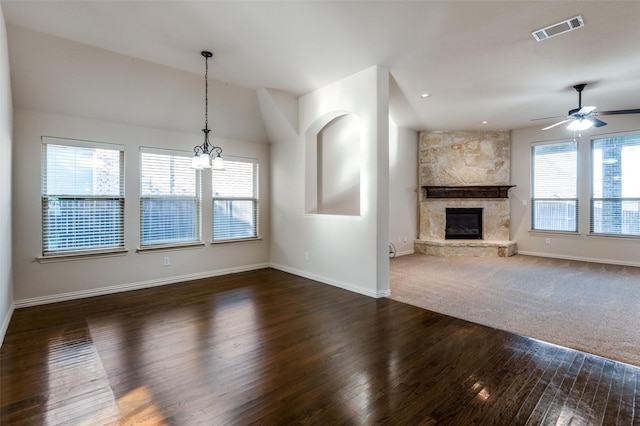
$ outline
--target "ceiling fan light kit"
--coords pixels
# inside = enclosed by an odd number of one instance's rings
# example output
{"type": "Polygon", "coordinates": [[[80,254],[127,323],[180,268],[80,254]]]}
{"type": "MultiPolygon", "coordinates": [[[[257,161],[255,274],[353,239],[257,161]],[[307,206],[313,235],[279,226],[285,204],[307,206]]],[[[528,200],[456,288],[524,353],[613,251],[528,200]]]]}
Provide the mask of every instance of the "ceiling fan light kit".
{"type": "Polygon", "coordinates": [[[567,129],[569,129],[575,131],[580,131],[585,130],[593,126],[594,124],[591,120],[587,119],[584,119],[580,120],[576,120],[572,121],[568,126],[567,124],[567,129]]]}
{"type": "Polygon", "coordinates": [[[596,116],[603,115],[640,114],[640,109],[617,110],[596,112],[596,106],[582,106],[582,101],[581,96],[582,92],[587,85],[586,82],[573,86],[578,93],[579,100],[577,108],[569,110],[566,118],[549,126],[543,128],[542,130],[547,130],[568,122],[567,128],[574,131],[579,131],[588,129],[592,127],[601,127],[606,125],[607,123],[596,118],[596,116]]]}

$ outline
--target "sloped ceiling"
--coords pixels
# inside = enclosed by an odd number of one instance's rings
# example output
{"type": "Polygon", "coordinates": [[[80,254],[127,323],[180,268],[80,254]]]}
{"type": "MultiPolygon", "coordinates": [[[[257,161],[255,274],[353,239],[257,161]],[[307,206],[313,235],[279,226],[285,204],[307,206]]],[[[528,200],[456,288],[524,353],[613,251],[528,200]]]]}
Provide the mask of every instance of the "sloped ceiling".
{"type": "Polygon", "coordinates": [[[298,96],[377,64],[391,70],[392,113],[399,124],[418,130],[511,129],[551,124],[553,119],[531,122],[535,118],[561,116],[578,104],[573,84],[589,83],[583,94],[583,105],[595,105],[600,110],[640,108],[640,24],[640,2],[624,1],[316,1],[9,1],[1,2],[8,25],[27,28],[195,74],[203,74],[201,50],[213,50],[215,57],[210,66],[210,77],[227,83],[252,89],[276,89],[298,96]],[[586,27],[537,43],[530,32],[578,15],[583,16],[586,27]],[[419,96],[425,91],[433,95],[425,100],[419,96]]]}

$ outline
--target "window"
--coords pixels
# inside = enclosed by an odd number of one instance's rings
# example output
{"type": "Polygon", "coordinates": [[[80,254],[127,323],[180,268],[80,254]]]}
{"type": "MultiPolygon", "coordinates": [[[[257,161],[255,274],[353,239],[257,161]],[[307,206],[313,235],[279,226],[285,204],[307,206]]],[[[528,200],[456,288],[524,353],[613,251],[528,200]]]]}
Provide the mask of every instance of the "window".
{"type": "Polygon", "coordinates": [[[577,143],[573,142],[568,142],[534,145],[532,149],[532,192],[533,196],[531,201],[532,229],[541,230],[577,232],[577,214],[578,210],[577,189],[577,143]]]}
{"type": "Polygon", "coordinates": [[[44,137],[43,141],[42,164],[42,231],[43,256],[105,250],[124,249],[124,148],[120,146],[88,142],[44,137]]]}
{"type": "Polygon", "coordinates": [[[200,217],[201,206],[200,173],[191,167],[191,153],[187,153],[159,150],[155,150],[144,148],[141,153],[141,195],[140,204],[141,226],[141,247],[164,245],[181,245],[200,242],[200,217]]]}
{"type": "Polygon", "coordinates": [[[213,241],[215,242],[258,237],[258,165],[257,160],[242,159],[228,160],[228,156],[224,162],[225,170],[212,170],[213,214],[213,241]]]}
{"type": "Polygon", "coordinates": [[[640,236],[640,135],[634,135],[592,140],[592,151],[591,219],[590,232],[596,234],[640,236]]]}

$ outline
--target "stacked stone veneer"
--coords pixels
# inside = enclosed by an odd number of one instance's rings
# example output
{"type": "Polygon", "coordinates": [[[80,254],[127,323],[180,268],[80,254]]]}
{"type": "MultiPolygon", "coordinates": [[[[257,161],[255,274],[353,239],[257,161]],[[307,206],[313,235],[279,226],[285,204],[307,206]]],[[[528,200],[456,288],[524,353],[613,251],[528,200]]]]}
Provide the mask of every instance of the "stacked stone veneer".
{"type": "Polygon", "coordinates": [[[440,133],[421,133],[419,146],[420,214],[419,237],[415,248],[417,252],[435,255],[488,256],[490,255],[508,256],[516,253],[516,243],[509,240],[510,214],[509,198],[427,198],[421,186],[450,186],[509,185],[510,171],[510,135],[508,131],[456,131],[440,133]],[[461,241],[445,240],[445,208],[478,207],[483,209],[483,240],[461,241]]]}

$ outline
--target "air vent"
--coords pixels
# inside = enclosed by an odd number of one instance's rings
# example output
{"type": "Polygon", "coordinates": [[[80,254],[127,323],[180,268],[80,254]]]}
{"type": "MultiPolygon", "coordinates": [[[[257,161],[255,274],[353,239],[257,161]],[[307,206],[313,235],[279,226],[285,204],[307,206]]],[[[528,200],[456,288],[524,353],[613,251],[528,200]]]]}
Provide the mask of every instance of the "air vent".
{"type": "Polygon", "coordinates": [[[568,19],[559,23],[532,32],[533,37],[539,42],[548,38],[555,36],[580,28],[584,26],[584,21],[581,15],[576,17],[568,19]]]}

